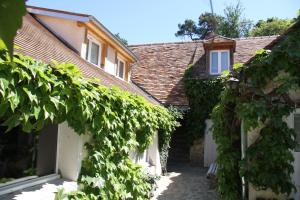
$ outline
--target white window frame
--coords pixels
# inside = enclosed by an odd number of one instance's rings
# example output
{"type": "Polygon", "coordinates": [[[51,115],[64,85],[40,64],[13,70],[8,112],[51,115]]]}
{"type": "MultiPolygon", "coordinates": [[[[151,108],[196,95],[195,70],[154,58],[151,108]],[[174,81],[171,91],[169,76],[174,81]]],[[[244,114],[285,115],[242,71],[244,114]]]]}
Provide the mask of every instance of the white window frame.
{"type": "Polygon", "coordinates": [[[126,66],[126,62],[122,59],[118,57],[117,60],[117,64],[115,69],[116,69],[115,73],[116,77],[121,79],[124,80],[125,80],[125,74],[126,66]],[[119,72],[119,63],[122,62],[123,64],[123,73],[122,77],[120,77],[118,76],[119,72]]]}
{"type": "Polygon", "coordinates": [[[230,50],[211,50],[210,53],[210,57],[209,61],[210,60],[209,64],[210,72],[211,75],[219,75],[222,73],[221,69],[222,71],[221,67],[222,69],[221,64],[221,53],[223,52],[227,52],[228,54],[228,70],[230,70],[230,50]],[[218,71],[217,73],[213,73],[212,70],[212,53],[218,53],[218,71]]]}
{"type": "Polygon", "coordinates": [[[100,67],[101,63],[101,58],[102,46],[100,42],[95,39],[95,38],[90,35],[87,36],[88,40],[88,50],[87,61],[94,65],[98,67],[100,67]],[[98,65],[95,64],[91,62],[91,55],[92,43],[94,43],[99,46],[98,64],[98,65]]]}

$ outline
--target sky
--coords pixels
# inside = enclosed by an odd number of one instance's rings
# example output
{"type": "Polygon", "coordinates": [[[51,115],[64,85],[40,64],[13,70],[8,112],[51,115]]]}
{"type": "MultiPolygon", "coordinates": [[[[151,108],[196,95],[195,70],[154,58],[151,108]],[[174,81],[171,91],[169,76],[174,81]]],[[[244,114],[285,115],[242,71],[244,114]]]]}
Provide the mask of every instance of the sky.
{"type": "MultiPolygon", "coordinates": [[[[175,37],[175,33],[178,28],[178,23],[182,23],[186,19],[192,19],[196,21],[202,12],[210,12],[210,7],[209,0],[30,0],[26,3],[29,5],[69,11],[74,12],[89,14],[95,17],[113,33],[119,33],[121,37],[125,38],[129,44],[137,44],[180,41],[185,39],[175,37]]],[[[300,0],[240,0],[244,8],[244,17],[251,20],[255,23],[260,19],[266,19],[270,17],[289,18],[296,17],[298,9],[300,9],[300,0]]],[[[214,13],[222,14],[225,7],[231,4],[236,4],[238,0],[213,0],[214,13]]]]}

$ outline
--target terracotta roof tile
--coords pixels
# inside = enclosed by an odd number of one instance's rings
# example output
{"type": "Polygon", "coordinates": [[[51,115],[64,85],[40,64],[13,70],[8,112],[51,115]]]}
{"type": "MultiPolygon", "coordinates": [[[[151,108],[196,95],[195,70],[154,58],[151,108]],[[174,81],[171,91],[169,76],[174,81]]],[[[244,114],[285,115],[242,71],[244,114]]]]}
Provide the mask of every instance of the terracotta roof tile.
{"type": "Polygon", "coordinates": [[[102,69],[95,66],[91,64],[82,58],[76,53],[70,49],[59,40],[56,36],[51,33],[30,15],[28,13],[23,19],[23,27],[19,30],[15,39],[15,46],[20,47],[15,50],[24,55],[28,55],[38,60],[41,60],[47,63],[50,63],[54,60],[58,62],[65,62],[74,64],[82,71],[83,75],[90,78],[94,77],[100,79],[101,83],[102,84],[109,87],[116,86],[131,93],[143,96],[149,101],[153,103],[157,104],[158,102],[152,98],[146,93],[136,86],[134,84],[123,81],[107,73],[102,69]]]}
{"type": "MultiPolygon", "coordinates": [[[[164,43],[150,44],[134,45],[130,46],[133,52],[138,56],[139,60],[133,67],[132,74],[132,80],[164,104],[168,105],[187,106],[188,102],[184,92],[183,75],[189,64],[195,64],[199,65],[199,71],[198,75],[205,77],[207,76],[206,62],[205,53],[203,45],[203,41],[194,41],[192,42],[186,42],[164,43]]],[[[266,37],[256,37],[235,39],[236,43],[236,51],[234,54],[234,63],[244,63],[254,56],[256,50],[263,48],[275,39],[278,36],[270,36],[266,37]]]]}

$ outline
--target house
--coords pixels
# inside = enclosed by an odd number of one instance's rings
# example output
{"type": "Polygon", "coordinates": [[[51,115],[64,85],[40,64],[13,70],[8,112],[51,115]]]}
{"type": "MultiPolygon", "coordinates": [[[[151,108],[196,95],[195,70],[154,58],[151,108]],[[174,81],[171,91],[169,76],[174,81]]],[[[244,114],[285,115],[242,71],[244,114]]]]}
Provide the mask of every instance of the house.
{"type": "MultiPolygon", "coordinates": [[[[277,36],[239,38],[233,39],[215,35],[211,35],[203,40],[188,42],[162,43],[134,45],[127,47],[118,40],[113,34],[91,15],[81,14],[51,9],[28,6],[28,13],[23,19],[23,25],[15,37],[16,51],[24,55],[28,55],[38,60],[50,63],[54,60],[60,62],[69,62],[77,65],[84,75],[89,78],[95,77],[101,80],[101,84],[109,87],[116,86],[131,93],[142,96],[153,104],[172,105],[182,109],[188,109],[188,101],[185,95],[183,83],[184,72],[190,64],[195,65],[195,74],[203,79],[220,75],[225,70],[231,70],[233,63],[245,63],[254,56],[257,50],[264,48],[275,40],[277,36]]],[[[80,171],[81,160],[85,155],[83,144],[90,139],[76,134],[64,123],[50,125],[42,131],[38,147],[37,170],[38,176],[29,176],[8,184],[0,185],[0,195],[50,181],[58,180],[59,176],[68,180],[76,181],[80,171]]],[[[148,168],[154,174],[160,175],[161,171],[158,148],[158,140],[156,135],[153,143],[146,152],[140,155],[132,151],[132,159],[148,168]]],[[[200,154],[195,157],[201,161],[206,158],[205,167],[215,160],[215,146],[208,127],[205,134],[205,144],[200,144],[200,154]]],[[[298,123],[293,125],[298,120],[297,116],[290,119],[290,124],[297,129],[298,123]]]]}
{"type": "MultiPolygon", "coordinates": [[[[188,100],[185,94],[183,80],[185,72],[189,65],[193,65],[195,76],[204,79],[220,75],[225,70],[230,70],[234,63],[245,63],[254,56],[256,51],[263,48],[275,40],[279,36],[250,37],[233,39],[211,34],[202,40],[186,42],[163,43],[134,45],[129,46],[138,58],[138,62],[133,66],[132,73],[132,81],[150,94],[162,104],[166,106],[172,105],[182,110],[188,109],[188,100]]],[[[212,135],[210,131],[211,124],[211,120],[207,120],[207,127],[205,133],[205,140],[197,142],[189,148],[189,144],[186,144],[184,134],[186,129],[182,128],[175,132],[171,144],[169,160],[175,163],[184,160],[198,165],[207,167],[216,160],[216,146],[212,139],[212,135]]]]}
{"type": "MultiPolygon", "coordinates": [[[[92,16],[88,15],[29,6],[27,6],[28,14],[24,16],[22,28],[18,30],[15,40],[16,47],[15,51],[22,54],[47,63],[51,63],[52,61],[73,63],[79,68],[85,77],[90,78],[96,78],[100,80],[100,84],[109,87],[116,87],[134,94],[142,96],[148,101],[153,104],[158,104],[160,103],[131,82],[131,66],[137,59],[134,53],[114,36],[111,32],[92,16]]],[[[90,138],[87,136],[80,136],[73,131],[66,123],[60,124],[50,124],[43,129],[39,137],[39,141],[37,145],[36,166],[30,169],[26,168],[32,159],[32,155],[27,150],[33,148],[34,138],[28,134],[22,134],[20,129],[16,129],[12,130],[13,134],[7,134],[8,136],[1,135],[0,144],[0,157],[8,153],[4,160],[0,160],[0,173],[1,177],[8,173],[20,178],[12,181],[1,179],[5,183],[0,183],[0,196],[8,193],[17,192],[5,197],[8,198],[14,196],[18,199],[33,199],[42,193],[48,194],[48,198],[53,197],[54,193],[53,189],[39,190],[40,192],[29,194],[25,192],[20,194],[19,191],[32,186],[45,183],[50,181],[59,184],[65,182],[74,188],[78,187],[71,181],[76,181],[79,175],[81,167],[81,162],[85,155],[84,145],[90,138]]],[[[158,147],[158,136],[156,135],[153,142],[145,152],[141,154],[133,151],[131,156],[133,160],[141,165],[154,175],[160,175],[161,169],[158,147]]]]}
{"type": "MultiPolygon", "coordinates": [[[[172,105],[184,109],[188,109],[188,101],[185,95],[183,81],[184,73],[189,64],[193,64],[195,69],[194,72],[198,78],[206,79],[220,75],[222,71],[231,69],[233,64],[238,63],[249,63],[254,56],[256,51],[260,49],[265,49],[270,50],[292,31],[299,30],[299,21],[298,25],[291,28],[282,36],[273,36],[251,37],[231,39],[216,35],[211,35],[203,40],[188,42],[162,43],[134,45],[129,46],[138,57],[138,61],[134,66],[132,72],[132,81],[153,96],[164,105],[172,105]]],[[[197,159],[203,160],[204,166],[208,167],[211,163],[215,162],[216,156],[216,145],[212,138],[212,133],[210,129],[212,122],[208,118],[204,143],[197,147],[204,154],[197,155],[197,159]]],[[[300,145],[300,108],[299,110],[300,95],[299,90],[289,92],[290,100],[295,103],[295,109],[293,113],[284,119],[287,123],[289,127],[294,129],[297,135],[296,140],[300,145]]],[[[294,159],[293,165],[294,171],[292,178],[297,190],[291,197],[294,199],[300,199],[300,155],[298,146],[293,153],[294,159]]],[[[259,199],[288,199],[283,195],[276,195],[270,190],[256,191],[250,184],[248,189],[249,193],[248,196],[250,200],[259,199]]],[[[247,134],[248,147],[255,142],[259,135],[256,129],[252,132],[247,134]]],[[[265,90],[272,91],[273,86],[279,86],[274,80],[269,80],[268,88],[265,90]]],[[[182,150],[181,146],[174,146],[182,150]]],[[[174,141],[181,144],[181,141],[174,141]]],[[[190,154],[194,153],[191,150],[190,154]]],[[[190,155],[191,158],[195,157],[190,155]]]]}

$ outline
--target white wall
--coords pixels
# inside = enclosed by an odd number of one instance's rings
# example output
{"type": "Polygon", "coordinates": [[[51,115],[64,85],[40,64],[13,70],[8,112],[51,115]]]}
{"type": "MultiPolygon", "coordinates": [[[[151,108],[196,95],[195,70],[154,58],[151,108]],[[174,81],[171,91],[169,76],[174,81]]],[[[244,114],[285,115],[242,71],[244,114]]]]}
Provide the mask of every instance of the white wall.
{"type": "Polygon", "coordinates": [[[41,15],[36,15],[38,18],[40,20],[46,25],[53,31],[61,37],[80,53],[80,54],[84,59],[86,55],[85,53],[86,51],[86,46],[84,42],[85,38],[85,29],[84,27],[80,27],[77,25],[77,21],[70,20],[59,18],[52,17],[41,15]]]}
{"type": "Polygon", "coordinates": [[[213,138],[213,134],[211,129],[212,125],[213,125],[212,120],[208,119],[207,121],[206,119],[206,127],[205,134],[204,139],[205,137],[204,146],[204,167],[209,167],[212,163],[216,162],[217,156],[217,146],[213,138]]]}
{"type": "Polygon", "coordinates": [[[162,171],[161,172],[161,167],[159,151],[158,144],[158,136],[156,133],[155,135],[152,142],[149,146],[147,150],[142,153],[140,153],[136,151],[130,153],[130,157],[132,161],[142,166],[145,170],[146,171],[153,175],[161,175],[162,171]]]}
{"type": "MultiPolygon", "coordinates": [[[[80,173],[81,167],[81,162],[86,155],[84,144],[90,140],[90,136],[86,135],[79,135],[71,128],[70,128],[66,122],[58,125],[58,133],[57,156],[57,163],[56,172],[60,174],[64,178],[69,180],[76,181],[80,173]]],[[[156,134],[153,139],[153,141],[149,147],[145,152],[141,153],[135,152],[131,152],[130,157],[134,162],[141,165],[145,170],[154,175],[161,175],[161,167],[159,151],[158,146],[158,135],[156,134]]]]}
{"type": "MultiPolygon", "coordinates": [[[[293,164],[294,168],[293,180],[297,189],[297,193],[293,194],[292,193],[292,197],[296,200],[300,199],[300,152],[293,152],[294,158],[295,159],[293,164]]],[[[294,128],[294,115],[295,113],[300,114],[300,110],[299,108],[295,110],[295,112],[290,115],[287,119],[287,123],[290,128],[294,128]]]]}
{"type": "Polygon", "coordinates": [[[107,49],[107,55],[105,62],[104,70],[109,73],[113,75],[117,74],[116,73],[116,66],[115,62],[116,56],[116,52],[112,47],[108,46],[107,49]]]}
{"type": "Polygon", "coordinates": [[[148,151],[148,161],[150,164],[150,166],[154,166],[153,170],[152,168],[152,173],[156,175],[161,175],[162,172],[161,167],[160,159],[159,148],[158,138],[158,134],[155,134],[152,144],[149,146],[148,151]]]}
{"type": "Polygon", "coordinates": [[[72,128],[71,129],[65,121],[64,123],[58,125],[58,134],[57,157],[57,172],[61,174],[62,177],[68,179],[68,180],[77,181],[81,168],[81,162],[86,155],[85,148],[84,150],[84,145],[89,139],[88,135],[78,135],[72,128]]]}

